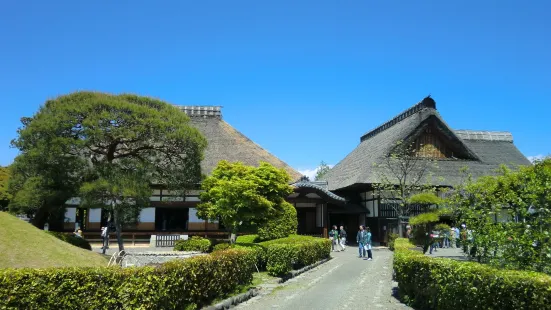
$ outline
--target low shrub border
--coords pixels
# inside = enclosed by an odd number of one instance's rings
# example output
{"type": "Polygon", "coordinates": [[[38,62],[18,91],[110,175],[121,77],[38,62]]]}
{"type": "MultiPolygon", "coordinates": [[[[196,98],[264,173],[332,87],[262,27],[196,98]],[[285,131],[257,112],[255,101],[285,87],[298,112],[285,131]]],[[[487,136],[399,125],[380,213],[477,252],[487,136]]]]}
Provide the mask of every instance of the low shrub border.
{"type": "Polygon", "coordinates": [[[237,286],[251,284],[252,278],[254,257],[250,251],[233,249],[188,259],[168,262],[158,267],[146,267],[122,269],[118,268],[60,268],[38,269],[8,269],[0,270],[0,309],[192,309],[209,304],[212,300],[232,294],[237,286]]]}
{"type": "Polygon", "coordinates": [[[174,251],[199,251],[205,253],[210,252],[212,247],[212,240],[197,236],[193,236],[186,240],[181,239],[175,242],[174,247],[174,251]]]}
{"type": "Polygon", "coordinates": [[[445,258],[430,258],[417,251],[411,250],[414,246],[406,239],[396,239],[394,262],[395,275],[400,294],[404,300],[412,306],[419,309],[471,309],[551,309],[551,277],[544,274],[524,271],[504,270],[473,262],[461,262],[445,258]]]}

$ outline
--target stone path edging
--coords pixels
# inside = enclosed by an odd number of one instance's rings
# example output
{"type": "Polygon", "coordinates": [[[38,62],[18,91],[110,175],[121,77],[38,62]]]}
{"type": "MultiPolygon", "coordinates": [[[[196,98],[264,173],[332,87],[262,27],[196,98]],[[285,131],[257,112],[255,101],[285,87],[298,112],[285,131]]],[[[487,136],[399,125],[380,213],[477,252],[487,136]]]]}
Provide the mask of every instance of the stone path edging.
{"type": "MultiPolygon", "coordinates": [[[[263,288],[261,284],[259,288],[253,288],[246,292],[235,296],[230,297],[212,306],[207,307],[202,310],[223,310],[228,309],[241,303],[245,302],[254,297],[260,295],[261,290],[266,290],[267,287],[263,288]]],[[[333,258],[329,257],[313,264],[302,268],[298,270],[294,270],[292,271],[277,282],[278,284],[282,284],[291,279],[296,277],[329,261],[333,258]]],[[[269,293],[274,287],[269,287],[267,291],[262,293],[269,293]]]]}
{"type": "Polygon", "coordinates": [[[229,309],[233,306],[237,305],[246,301],[258,295],[259,295],[260,290],[256,288],[253,288],[248,291],[244,293],[228,298],[221,302],[215,305],[205,308],[202,309],[207,310],[222,310],[229,309]]]}
{"type": "Polygon", "coordinates": [[[293,270],[288,274],[282,277],[278,282],[280,284],[285,282],[297,276],[314,268],[315,268],[320,265],[327,262],[333,258],[331,257],[324,259],[313,264],[302,268],[298,270],[293,270]]]}

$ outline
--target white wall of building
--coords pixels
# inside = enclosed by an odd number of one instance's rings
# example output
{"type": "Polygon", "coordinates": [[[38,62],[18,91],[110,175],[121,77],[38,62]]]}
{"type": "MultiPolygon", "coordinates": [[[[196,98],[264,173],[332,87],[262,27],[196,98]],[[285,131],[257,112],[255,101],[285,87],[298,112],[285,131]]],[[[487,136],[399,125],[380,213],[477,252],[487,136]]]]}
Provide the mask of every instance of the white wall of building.
{"type": "Polygon", "coordinates": [[[94,209],[90,209],[89,212],[89,222],[94,223],[100,223],[101,221],[101,213],[102,209],[101,208],[98,208],[94,209]]]}
{"type": "Polygon", "coordinates": [[[143,223],[146,222],[146,223],[155,222],[155,208],[145,208],[140,211],[139,221],[143,223]]]}
{"type": "Polygon", "coordinates": [[[205,221],[200,219],[197,216],[197,210],[194,208],[189,208],[189,222],[192,223],[201,223],[205,221]]]}
{"type": "Polygon", "coordinates": [[[65,216],[65,220],[66,222],[70,222],[74,223],[76,220],[76,208],[66,208],[65,216]]]}

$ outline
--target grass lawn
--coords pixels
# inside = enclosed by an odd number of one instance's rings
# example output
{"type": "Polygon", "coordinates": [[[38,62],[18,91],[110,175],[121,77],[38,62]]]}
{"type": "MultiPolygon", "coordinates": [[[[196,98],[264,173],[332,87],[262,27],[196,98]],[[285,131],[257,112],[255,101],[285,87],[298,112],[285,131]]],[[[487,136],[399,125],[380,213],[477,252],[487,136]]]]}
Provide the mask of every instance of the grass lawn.
{"type": "Polygon", "coordinates": [[[4,212],[0,212],[0,268],[22,268],[26,267],[35,268],[58,267],[106,267],[108,262],[106,258],[99,254],[73,246],[52,236],[28,223],[9,214],[4,212]]]}

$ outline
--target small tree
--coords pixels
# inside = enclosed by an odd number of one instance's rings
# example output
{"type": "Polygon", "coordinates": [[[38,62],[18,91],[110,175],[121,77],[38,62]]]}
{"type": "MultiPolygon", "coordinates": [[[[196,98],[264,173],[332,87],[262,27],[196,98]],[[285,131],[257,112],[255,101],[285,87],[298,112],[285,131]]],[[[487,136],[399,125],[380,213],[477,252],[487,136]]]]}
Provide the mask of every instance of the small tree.
{"type": "Polygon", "coordinates": [[[220,219],[223,224],[231,233],[231,241],[235,242],[237,233],[242,225],[247,227],[256,226],[277,214],[283,212],[284,200],[293,190],[289,184],[290,178],[285,170],[276,168],[267,163],[262,162],[259,167],[246,166],[241,163],[230,163],[226,161],[221,161],[209,177],[202,182],[201,204],[197,206],[197,213],[200,218],[212,220],[220,219]]]}
{"type": "Polygon", "coordinates": [[[36,203],[39,207],[53,197],[68,199],[63,192],[63,176],[68,176],[71,181],[67,187],[71,195],[80,194],[83,206],[105,208],[112,212],[120,251],[124,250],[121,234],[123,225],[132,218],[136,219],[142,207],[148,206],[151,193],[150,185],[155,182],[172,190],[183,190],[200,181],[200,162],[206,142],[199,132],[189,124],[189,118],[175,107],[155,99],[130,95],[113,95],[89,92],[79,92],[48,101],[34,117],[25,122],[14,144],[23,151],[22,162],[30,162],[34,168],[30,169],[33,182],[25,181],[16,195],[27,187],[40,193],[40,199],[36,203]],[[37,153],[51,150],[46,159],[48,164],[43,171],[37,170],[40,158],[45,156],[37,153]],[[49,193],[48,183],[59,182],[49,193]]]}
{"type": "Polygon", "coordinates": [[[3,210],[7,209],[8,204],[12,197],[8,190],[8,184],[10,176],[10,172],[9,167],[0,167],[0,211],[5,211],[3,210]]]}
{"type": "Polygon", "coordinates": [[[316,181],[320,180],[329,172],[331,168],[323,160],[318,167],[316,173],[315,179],[316,181]]]}
{"type": "Polygon", "coordinates": [[[379,179],[379,183],[374,184],[375,189],[383,200],[391,206],[397,215],[399,236],[403,236],[403,229],[401,222],[404,217],[409,215],[412,206],[418,204],[431,204],[433,199],[434,194],[414,196],[421,193],[434,193],[435,187],[430,184],[432,176],[430,170],[431,166],[436,168],[436,162],[432,159],[419,156],[413,144],[409,144],[399,141],[388,156],[384,158],[381,163],[376,164],[374,168],[379,179]],[[429,198],[429,201],[423,201],[424,198],[429,198]],[[409,200],[414,197],[413,201],[409,200]]]}

